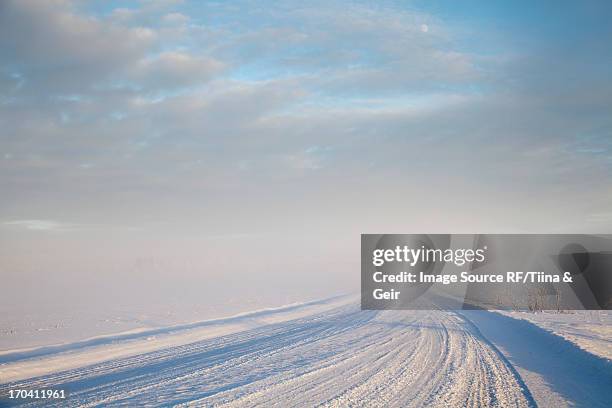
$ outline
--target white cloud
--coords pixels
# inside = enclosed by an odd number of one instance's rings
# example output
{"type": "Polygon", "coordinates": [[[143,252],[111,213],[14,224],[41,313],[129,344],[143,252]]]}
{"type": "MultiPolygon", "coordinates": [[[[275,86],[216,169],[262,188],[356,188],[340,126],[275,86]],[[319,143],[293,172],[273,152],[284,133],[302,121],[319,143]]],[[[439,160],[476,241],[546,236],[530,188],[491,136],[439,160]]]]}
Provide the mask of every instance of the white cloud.
{"type": "Polygon", "coordinates": [[[185,52],[172,51],[170,52],[164,52],[160,54],[139,60],[129,72],[129,76],[143,86],[144,90],[161,89],[171,89],[176,87],[199,84],[212,78],[213,75],[221,71],[224,65],[219,61],[209,57],[195,56],[185,52]]]}
{"type": "Polygon", "coordinates": [[[37,92],[48,90],[67,92],[74,90],[83,91],[93,84],[105,79],[112,73],[122,69],[145,54],[155,41],[157,35],[152,29],[141,27],[127,27],[97,18],[82,15],[75,12],[70,1],[59,1],[43,2],[27,0],[13,1],[3,2],[0,17],[0,45],[5,51],[0,54],[0,62],[23,75],[26,86],[35,87],[37,92]]]}
{"type": "Polygon", "coordinates": [[[25,220],[17,220],[4,222],[3,224],[7,226],[13,226],[35,231],[56,231],[63,230],[69,227],[68,225],[55,221],[51,220],[27,219],[25,220]]]}
{"type": "Polygon", "coordinates": [[[171,24],[176,24],[180,25],[185,24],[190,21],[189,17],[181,13],[173,12],[174,13],[169,13],[163,16],[162,19],[164,23],[171,24]]]}

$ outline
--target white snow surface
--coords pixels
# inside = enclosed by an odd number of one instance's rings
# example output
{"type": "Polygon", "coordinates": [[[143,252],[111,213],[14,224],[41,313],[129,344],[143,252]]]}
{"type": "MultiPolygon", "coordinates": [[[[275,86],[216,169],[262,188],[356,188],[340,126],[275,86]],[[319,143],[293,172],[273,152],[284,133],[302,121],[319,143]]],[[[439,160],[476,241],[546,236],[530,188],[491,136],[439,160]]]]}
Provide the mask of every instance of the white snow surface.
{"type": "Polygon", "coordinates": [[[602,310],[598,311],[564,311],[560,312],[552,311],[544,311],[536,313],[526,312],[505,312],[510,316],[514,318],[527,320],[574,343],[584,350],[612,361],[612,311],[602,310]]]}
{"type": "MultiPolygon", "coordinates": [[[[0,396],[14,388],[66,388],[70,394],[68,400],[57,402],[58,406],[217,406],[236,407],[349,406],[466,407],[497,406],[501,407],[570,406],[607,407],[612,399],[612,371],[609,360],[584,351],[573,343],[526,320],[486,311],[361,311],[355,297],[341,297],[254,312],[228,318],[93,339],[80,342],[0,354],[0,396]]],[[[26,406],[50,406],[49,401],[29,401],[26,406]]]]}

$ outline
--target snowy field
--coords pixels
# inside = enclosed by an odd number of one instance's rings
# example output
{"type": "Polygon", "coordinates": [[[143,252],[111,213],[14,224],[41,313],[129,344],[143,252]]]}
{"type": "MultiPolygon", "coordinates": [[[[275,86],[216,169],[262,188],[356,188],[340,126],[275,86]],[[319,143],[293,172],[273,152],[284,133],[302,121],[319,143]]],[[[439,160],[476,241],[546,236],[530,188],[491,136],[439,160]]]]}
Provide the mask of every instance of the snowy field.
{"type": "Polygon", "coordinates": [[[564,311],[560,313],[550,311],[538,312],[540,313],[511,312],[507,314],[513,318],[525,319],[562,337],[576,344],[581,348],[599,356],[612,360],[612,311],[564,311]]]}
{"type": "Polygon", "coordinates": [[[586,351],[592,342],[578,342],[579,338],[598,332],[597,351],[610,342],[608,315],[595,326],[590,322],[580,329],[580,315],[523,314],[476,311],[361,311],[354,296],[331,299],[258,311],[228,318],[102,337],[71,343],[4,353],[0,355],[0,393],[5,394],[8,388],[66,388],[71,394],[60,406],[162,405],[247,407],[252,406],[439,406],[501,406],[505,407],[562,406],[607,407],[612,399],[612,366],[609,359],[586,351]]]}

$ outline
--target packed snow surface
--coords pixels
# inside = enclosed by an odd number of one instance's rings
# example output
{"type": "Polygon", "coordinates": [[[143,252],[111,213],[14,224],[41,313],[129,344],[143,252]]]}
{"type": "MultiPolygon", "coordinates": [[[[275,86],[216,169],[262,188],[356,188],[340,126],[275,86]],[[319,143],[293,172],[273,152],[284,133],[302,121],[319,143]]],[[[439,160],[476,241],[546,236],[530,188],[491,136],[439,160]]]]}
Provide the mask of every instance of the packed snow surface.
{"type": "MultiPolygon", "coordinates": [[[[62,406],[157,406],[161,405],[249,407],[254,406],[406,406],[471,407],[490,406],[513,407],[546,406],[608,406],[612,398],[612,372],[608,361],[588,353],[568,341],[525,320],[518,320],[495,312],[475,311],[454,312],[438,310],[422,311],[361,311],[355,299],[343,297],[245,314],[230,318],[95,339],[66,345],[0,354],[0,393],[5,394],[9,388],[66,388],[70,394],[67,400],[57,403],[62,406]],[[556,361],[551,370],[545,367],[556,361]],[[531,358],[529,353],[543,354],[531,358]]],[[[44,405],[40,402],[27,402],[29,406],[44,405]]]]}

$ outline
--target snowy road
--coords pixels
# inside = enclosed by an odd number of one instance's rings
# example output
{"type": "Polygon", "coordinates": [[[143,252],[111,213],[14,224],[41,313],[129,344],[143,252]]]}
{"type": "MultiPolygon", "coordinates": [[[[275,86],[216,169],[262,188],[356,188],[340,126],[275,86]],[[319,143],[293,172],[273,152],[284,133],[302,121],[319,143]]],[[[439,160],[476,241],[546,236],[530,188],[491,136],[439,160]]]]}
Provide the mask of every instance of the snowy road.
{"type": "Polygon", "coordinates": [[[441,406],[533,406],[534,402],[520,378],[504,357],[480,335],[477,329],[460,315],[442,311],[360,311],[355,303],[336,306],[302,317],[145,353],[101,362],[6,384],[0,388],[67,388],[71,395],[61,406],[131,405],[237,406],[441,406]]]}

